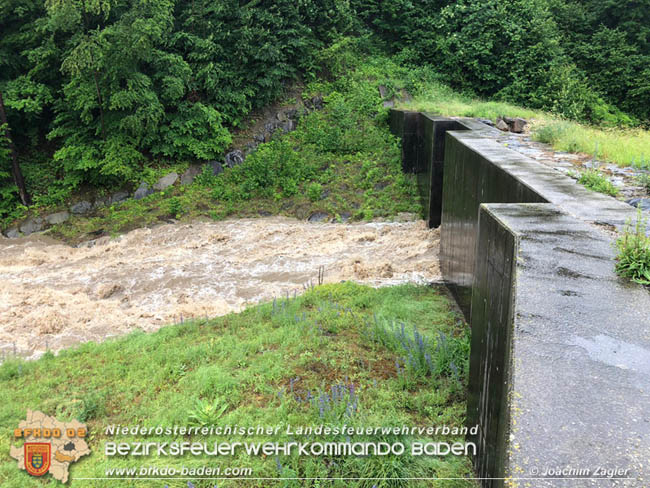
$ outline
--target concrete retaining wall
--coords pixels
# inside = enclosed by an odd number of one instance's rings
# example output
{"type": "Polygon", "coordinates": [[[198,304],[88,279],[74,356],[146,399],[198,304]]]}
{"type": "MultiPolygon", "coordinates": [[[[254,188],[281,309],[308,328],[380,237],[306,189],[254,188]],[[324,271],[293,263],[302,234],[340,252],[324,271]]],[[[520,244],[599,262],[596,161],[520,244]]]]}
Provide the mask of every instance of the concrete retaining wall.
{"type": "MultiPolygon", "coordinates": [[[[524,183],[498,164],[493,164],[488,155],[465,143],[468,139],[476,143],[476,138],[463,137],[465,132],[451,132],[446,134],[445,151],[445,170],[442,195],[441,264],[442,271],[446,281],[452,289],[462,310],[469,317],[476,253],[476,242],[478,230],[478,211],[481,203],[547,202],[544,198],[524,183]]],[[[512,159],[518,155],[510,151],[507,155],[512,159]]],[[[482,138],[478,141],[490,140],[482,138]]]]}
{"type": "Polygon", "coordinates": [[[483,204],[479,216],[477,254],[471,309],[472,340],[467,425],[481,425],[476,441],[479,454],[474,462],[479,477],[502,479],[485,480],[482,486],[559,487],[618,486],[641,487],[650,486],[650,468],[647,461],[650,449],[650,343],[648,324],[650,317],[650,294],[640,286],[627,283],[616,276],[613,265],[614,251],[609,237],[551,204],[483,204]],[[566,474],[561,481],[544,475],[547,469],[590,469],[590,474],[566,474]],[[620,469],[618,476],[632,478],[613,482],[594,471],[599,467],[608,470],[620,469]],[[517,478],[510,483],[502,478],[517,478]]]}
{"type": "Polygon", "coordinates": [[[436,222],[436,201],[440,201],[442,271],[472,327],[467,425],[478,425],[476,469],[486,487],[517,486],[602,486],[596,467],[621,468],[617,475],[630,478],[604,482],[611,486],[650,486],[650,349],[650,294],[642,287],[618,278],[614,271],[614,232],[636,216],[636,210],[614,199],[585,189],[569,178],[495,142],[493,129],[468,119],[451,120],[420,114],[417,125],[420,136],[407,138],[405,144],[417,144],[417,148],[404,148],[403,153],[419,159],[408,166],[429,175],[430,185],[420,194],[427,205],[430,226],[436,222]],[[575,476],[549,478],[547,470],[569,468],[583,471],[575,476]]]}

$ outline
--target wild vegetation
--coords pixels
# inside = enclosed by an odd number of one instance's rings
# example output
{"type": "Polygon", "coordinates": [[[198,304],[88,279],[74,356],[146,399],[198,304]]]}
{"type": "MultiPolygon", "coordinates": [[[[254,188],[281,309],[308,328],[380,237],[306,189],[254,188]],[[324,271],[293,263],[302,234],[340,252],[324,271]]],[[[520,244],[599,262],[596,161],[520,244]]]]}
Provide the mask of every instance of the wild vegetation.
{"type": "MultiPolygon", "coordinates": [[[[303,89],[306,99],[318,93],[324,97],[324,109],[301,115],[297,129],[260,145],[243,163],[215,176],[208,165],[192,185],[173,187],[140,200],[130,200],[100,209],[91,216],[74,218],[53,228],[53,234],[69,241],[76,241],[93,234],[104,233],[114,234],[171,218],[188,220],[202,216],[214,219],[280,214],[305,219],[318,211],[334,219],[357,220],[392,217],[401,212],[418,213],[420,209],[414,176],[402,173],[399,141],[389,133],[387,121],[388,108],[383,107],[378,88],[380,84],[395,92],[405,90],[418,91],[421,82],[409,81],[406,75],[411,72],[382,55],[371,55],[355,70],[350,66],[361,52],[355,42],[345,40],[319,53],[319,61],[332,74],[330,78],[312,81],[303,89]]],[[[143,171],[142,180],[152,183],[166,171],[175,170],[180,173],[187,167],[186,163],[143,171]]]]}
{"type": "MultiPolygon", "coordinates": [[[[288,424],[295,426],[424,426],[435,425],[462,426],[464,422],[469,343],[467,326],[453,310],[443,290],[409,285],[377,289],[349,283],[318,286],[300,297],[279,297],[272,302],[219,318],[181,323],[151,334],[137,333],[100,344],[90,343],[30,362],[10,359],[0,366],[0,383],[6,399],[0,406],[0,447],[7,452],[14,428],[25,414],[25,406],[53,414],[61,420],[76,418],[88,424],[92,454],[71,466],[71,486],[106,486],[104,481],[79,481],[85,477],[104,477],[106,468],[142,467],[142,458],[124,457],[107,458],[103,453],[104,442],[135,439],[107,437],[104,430],[110,424],[154,426],[195,425],[283,426],[278,437],[201,437],[194,440],[209,442],[221,441],[286,442],[293,438],[282,433],[288,424]]],[[[210,465],[251,467],[255,477],[363,477],[367,478],[428,477],[462,478],[444,486],[469,488],[475,484],[461,479],[472,476],[470,460],[462,456],[426,457],[398,456],[362,458],[358,457],[248,456],[241,454],[210,465]]],[[[9,488],[44,486],[42,481],[16,469],[14,460],[3,459],[0,465],[0,485],[9,488]]],[[[397,480],[329,481],[327,486],[430,486],[423,483],[397,480]]],[[[170,457],[148,460],[150,464],[197,467],[207,463],[202,457],[170,457]]],[[[305,486],[297,482],[241,481],[217,483],[221,486],[305,486]]],[[[371,441],[414,442],[418,436],[384,436],[371,441]]],[[[152,436],[145,440],[167,442],[187,439],[152,436]]],[[[462,440],[460,436],[435,437],[435,442],[462,440]]],[[[112,486],[132,486],[130,481],[114,480],[112,486]]],[[[345,436],[330,436],[325,440],[345,442],[345,436]]],[[[202,481],[192,480],[195,486],[215,486],[202,481]]],[[[169,486],[187,486],[185,482],[168,481],[169,486]]]]}
{"type": "Polygon", "coordinates": [[[607,0],[603,1],[517,0],[505,3],[497,0],[462,1],[432,0],[413,2],[402,0],[393,0],[386,2],[352,2],[356,6],[363,5],[356,13],[387,41],[392,49],[409,61],[435,66],[443,81],[458,89],[484,97],[493,97],[534,108],[540,108],[577,120],[618,124],[649,119],[647,62],[650,51],[650,13],[645,6],[637,2],[607,0]]]}
{"type": "Polygon", "coordinates": [[[646,218],[640,209],[637,215],[636,223],[627,222],[623,235],[618,238],[616,243],[618,251],[616,269],[618,274],[640,284],[646,285],[650,285],[650,238],[646,234],[646,218]]]}
{"type": "Polygon", "coordinates": [[[591,190],[612,196],[616,196],[618,194],[618,190],[602,172],[593,169],[589,169],[579,173],[577,177],[578,182],[591,190]]]}
{"type": "MultiPolygon", "coordinates": [[[[174,0],[153,3],[144,1],[6,0],[0,4],[0,80],[2,139],[0,146],[0,218],[4,224],[23,215],[30,201],[38,208],[57,206],[79,192],[134,186],[158,169],[220,158],[251,111],[279,99],[296,80],[336,83],[328,103],[355,110],[344,88],[352,88],[369,97],[369,87],[343,87],[340,68],[359,69],[368,56],[380,56],[397,69],[412,96],[453,92],[442,83],[461,93],[452,99],[492,98],[496,102],[482,106],[478,113],[510,112],[513,103],[568,119],[609,126],[632,126],[647,123],[650,116],[648,10],[636,2],[531,0],[504,2],[489,0],[452,2],[444,0],[369,2],[364,0],[313,2],[215,2],[174,0]],[[341,59],[334,59],[329,47],[348,43],[365,49],[335,50],[341,59]]],[[[647,133],[632,130],[622,138],[612,134],[610,143],[599,143],[603,135],[586,128],[576,135],[573,127],[557,131],[556,144],[592,153],[596,145],[604,158],[627,164],[646,164],[647,133]],[[630,142],[642,145],[635,153],[630,142]]],[[[244,199],[261,196],[237,184],[223,183],[210,193],[238,209],[244,199]]],[[[323,151],[323,138],[337,139],[326,131],[303,134],[316,152],[323,151]]],[[[310,201],[319,201],[312,171],[303,171],[288,178],[311,184],[310,201]]],[[[326,151],[362,153],[349,137],[326,151]]],[[[375,113],[366,103],[356,122],[375,113]]],[[[319,121],[323,127],[339,115],[333,112],[319,121]]],[[[251,175],[242,168],[229,181],[251,175]]],[[[265,154],[283,150],[281,144],[265,154]]],[[[296,191],[288,187],[275,195],[296,191]]]]}
{"type": "Polygon", "coordinates": [[[570,121],[551,120],[540,125],[533,133],[533,138],[541,142],[549,143],[557,150],[569,152],[578,152],[593,155],[595,159],[613,162],[621,166],[629,166],[650,171],[650,132],[639,128],[597,128],[570,121]]]}

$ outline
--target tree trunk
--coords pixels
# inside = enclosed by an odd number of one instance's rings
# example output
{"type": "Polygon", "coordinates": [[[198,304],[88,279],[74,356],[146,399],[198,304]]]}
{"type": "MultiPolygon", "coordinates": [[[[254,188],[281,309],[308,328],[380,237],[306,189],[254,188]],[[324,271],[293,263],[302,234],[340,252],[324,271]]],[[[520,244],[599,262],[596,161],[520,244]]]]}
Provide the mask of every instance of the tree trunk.
{"type": "Polygon", "coordinates": [[[18,161],[16,148],[11,135],[7,120],[2,94],[0,91],[0,125],[6,124],[4,135],[8,141],[12,159],[12,172],[14,181],[19,191],[19,195],[21,200],[24,205],[31,205],[31,197],[27,191],[22,173],[18,161]]]}
{"type": "Polygon", "coordinates": [[[103,106],[103,102],[98,82],[97,76],[97,72],[95,69],[93,72],[94,79],[98,100],[99,109],[100,113],[100,120],[103,140],[106,141],[106,133],[104,119],[103,106]]]}
{"type": "MultiPolygon", "coordinates": [[[[100,120],[102,135],[103,140],[106,141],[106,134],[104,118],[103,105],[103,101],[98,81],[98,70],[94,68],[94,57],[91,49],[90,54],[91,62],[93,73],[93,77],[97,95],[98,100],[98,104],[100,115],[100,120]]],[[[84,30],[86,38],[88,35],[89,27],[88,12],[86,6],[86,2],[87,1],[83,0],[82,4],[83,10],[82,9],[83,14],[84,30]]],[[[99,25],[96,27],[99,28],[99,25]]]]}

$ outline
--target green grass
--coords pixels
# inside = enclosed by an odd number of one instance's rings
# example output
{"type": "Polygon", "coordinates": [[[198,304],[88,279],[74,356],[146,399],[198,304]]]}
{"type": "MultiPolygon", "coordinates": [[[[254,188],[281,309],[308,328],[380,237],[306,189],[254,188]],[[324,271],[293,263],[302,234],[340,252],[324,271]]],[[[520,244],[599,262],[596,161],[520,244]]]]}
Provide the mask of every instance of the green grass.
{"type": "MultiPolygon", "coordinates": [[[[464,426],[469,342],[467,327],[453,310],[445,294],[434,288],[409,285],[377,289],[349,283],[319,286],[302,296],[281,299],[219,318],[170,326],[151,334],[137,333],[100,344],[90,343],[33,362],[7,361],[0,368],[0,384],[4,400],[0,406],[0,451],[7,454],[14,430],[29,408],[42,411],[63,421],[78,417],[90,428],[89,444],[93,453],[71,466],[71,487],[143,486],[130,481],[74,481],[83,477],[103,477],[105,467],[139,467],[145,465],[252,467],[256,477],[435,477],[472,477],[470,460],[462,456],[357,458],[281,457],[277,459],[238,455],[222,459],[105,457],[102,449],[107,440],[127,442],[189,440],[181,437],[107,438],[103,430],[110,424],[154,426],[230,424],[245,426],[328,425],[375,426],[398,425],[421,426],[464,426]],[[399,339],[400,322],[404,322],[407,339],[415,342],[413,326],[426,338],[425,352],[431,356],[431,369],[418,360],[411,364],[399,339]],[[356,409],[350,409],[350,395],[320,412],[319,402],[306,402],[307,391],[317,396],[343,383],[355,385],[356,409]]],[[[4,455],[0,465],[0,487],[9,488],[59,486],[50,476],[38,480],[17,469],[15,462],[4,455]]],[[[315,482],[309,486],[433,486],[425,482],[315,482]]],[[[288,441],[287,434],[276,437],[194,437],[193,441],[288,441]]],[[[307,486],[292,482],[219,482],[219,486],[307,486]]],[[[476,486],[470,481],[443,482],[445,487],[476,486]]],[[[409,443],[414,438],[397,436],[385,440],[409,443]]],[[[438,436],[428,441],[463,440],[438,436]]],[[[187,486],[185,482],[171,482],[170,487],[187,486]]],[[[345,441],[339,437],[325,440],[345,441]]],[[[203,482],[199,487],[215,485],[203,482]]]]}
{"type": "Polygon", "coordinates": [[[639,128],[618,128],[594,127],[576,122],[564,120],[547,112],[529,109],[501,101],[487,101],[459,94],[447,86],[437,81],[430,81],[420,91],[410,102],[402,102],[398,106],[405,109],[427,112],[444,116],[456,116],[485,118],[495,121],[498,116],[521,117],[528,120],[535,140],[551,144],[555,150],[577,153],[586,153],[604,161],[612,162],[622,166],[632,166],[640,168],[650,169],[650,132],[639,128]]]}
{"type": "Polygon", "coordinates": [[[616,269],[618,274],[637,283],[645,285],[650,285],[650,238],[646,234],[646,220],[642,211],[638,210],[636,225],[632,226],[631,222],[627,222],[623,235],[618,238],[616,243],[618,251],[616,269]]]}
{"type": "Polygon", "coordinates": [[[460,94],[443,83],[433,81],[422,88],[420,93],[410,101],[398,103],[398,107],[404,109],[431,113],[436,115],[447,116],[476,117],[488,119],[495,121],[498,116],[519,117],[541,121],[551,120],[551,115],[538,110],[532,110],[505,102],[495,101],[485,101],[460,94]]]}
{"type": "Polygon", "coordinates": [[[591,190],[615,197],[618,193],[618,188],[615,187],[607,177],[597,170],[587,170],[582,172],[581,172],[578,178],[578,182],[591,190]]]}
{"type": "Polygon", "coordinates": [[[589,154],[600,160],[612,162],[622,166],[631,166],[643,169],[650,169],[650,132],[642,129],[627,129],[601,128],[591,127],[573,122],[555,120],[540,127],[536,130],[533,136],[536,140],[551,144],[556,150],[589,154]]]}

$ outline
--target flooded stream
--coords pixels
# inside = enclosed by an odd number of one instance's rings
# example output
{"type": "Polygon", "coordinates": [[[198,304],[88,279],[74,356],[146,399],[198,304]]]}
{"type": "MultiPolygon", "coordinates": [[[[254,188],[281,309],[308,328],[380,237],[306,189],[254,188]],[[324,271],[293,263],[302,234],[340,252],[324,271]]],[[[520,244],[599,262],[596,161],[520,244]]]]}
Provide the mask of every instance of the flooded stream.
{"type": "Polygon", "coordinates": [[[0,355],[16,354],[32,358],[40,357],[47,349],[54,351],[86,341],[99,341],[135,330],[153,331],[165,325],[194,317],[216,316],[243,309],[247,305],[302,290],[305,283],[317,281],[319,267],[324,266],[324,283],[352,280],[377,286],[407,282],[427,282],[441,279],[438,263],[439,231],[427,229],[423,221],[399,223],[316,224],[284,218],[269,218],[165,225],[150,229],[139,229],[114,239],[106,237],[77,248],[62,244],[43,235],[11,240],[0,237],[0,355]]]}

